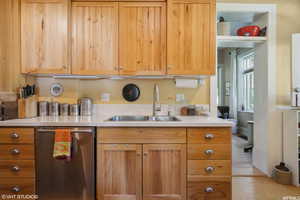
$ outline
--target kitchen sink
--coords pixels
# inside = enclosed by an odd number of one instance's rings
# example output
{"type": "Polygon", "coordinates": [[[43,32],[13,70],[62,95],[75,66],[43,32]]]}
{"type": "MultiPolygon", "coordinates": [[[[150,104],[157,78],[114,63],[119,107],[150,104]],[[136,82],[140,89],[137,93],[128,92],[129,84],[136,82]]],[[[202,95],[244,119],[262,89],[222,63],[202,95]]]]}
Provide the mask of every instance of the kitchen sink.
{"type": "Polygon", "coordinates": [[[180,121],[179,119],[173,116],[113,116],[113,117],[108,119],[107,121],[111,121],[120,122],[125,121],[123,122],[130,121],[155,121],[159,122],[166,121],[180,121]]]}
{"type": "Polygon", "coordinates": [[[173,116],[149,116],[148,120],[151,121],[180,121],[179,119],[173,116]]]}

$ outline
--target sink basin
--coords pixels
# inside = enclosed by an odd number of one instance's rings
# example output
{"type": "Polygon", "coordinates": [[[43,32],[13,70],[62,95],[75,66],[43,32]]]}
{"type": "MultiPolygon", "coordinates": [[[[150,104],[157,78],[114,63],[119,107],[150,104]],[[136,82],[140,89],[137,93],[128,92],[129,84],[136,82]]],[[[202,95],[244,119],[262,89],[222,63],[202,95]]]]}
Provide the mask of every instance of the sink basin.
{"type": "Polygon", "coordinates": [[[173,116],[113,116],[113,117],[108,119],[107,121],[113,121],[120,122],[125,121],[123,122],[130,121],[155,121],[159,122],[164,121],[180,121],[179,119],[173,116]]]}
{"type": "Polygon", "coordinates": [[[107,121],[148,121],[148,117],[146,116],[113,116],[113,117],[108,119],[107,121]]]}
{"type": "Polygon", "coordinates": [[[180,121],[179,119],[173,116],[149,116],[148,120],[151,121],[180,121]]]}

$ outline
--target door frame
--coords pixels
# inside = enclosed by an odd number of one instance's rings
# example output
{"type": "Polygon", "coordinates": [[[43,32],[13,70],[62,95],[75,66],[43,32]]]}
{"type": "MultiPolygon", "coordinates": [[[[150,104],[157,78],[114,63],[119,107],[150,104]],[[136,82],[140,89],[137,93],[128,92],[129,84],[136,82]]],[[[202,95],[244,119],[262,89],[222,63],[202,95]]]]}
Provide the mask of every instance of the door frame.
{"type": "MultiPolygon", "coordinates": [[[[255,78],[255,84],[258,84],[264,87],[255,88],[255,105],[254,120],[255,124],[254,129],[254,143],[255,144],[253,151],[253,165],[269,176],[271,176],[272,169],[276,163],[280,162],[281,156],[281,151],[279,147],[281,146],[281,131],[281,123],[280,114],[276,109],[277,87],[276,89],[277,81],[276,82],[277,74],[277,59],[275,59],[277,54],[277,34],[276,30],[277,18],[277,8],[276,4],[251,4],[229,3],[217,3],[217,12],[223,11],[230,12],[258,12],[267,14],[268,28],[268,40],[260,47],[265,52],[267,52],[267,56],[258,58],[259,59],[263,59],[263,63],[266,68],[258,69],[261,75],[255,78]],[[259,137],[255,137],[255,135],[259,135],[259,137]]],[[[217,80],[216,76],[210,77],[210,110],[213,116],[217,116],[217,80]]]]}

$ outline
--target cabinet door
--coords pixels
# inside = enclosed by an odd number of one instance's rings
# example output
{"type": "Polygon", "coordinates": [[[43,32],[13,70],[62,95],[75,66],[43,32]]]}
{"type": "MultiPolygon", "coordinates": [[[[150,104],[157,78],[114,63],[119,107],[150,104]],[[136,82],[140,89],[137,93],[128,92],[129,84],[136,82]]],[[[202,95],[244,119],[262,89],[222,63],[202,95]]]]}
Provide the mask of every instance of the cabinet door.
{"type": "Polygon", "coordinates": [[[69,72],[69,56],[68,37],[69,31],[68,26],[69,4],[69,0],[21,0],[21,36],[22,68],[22,73],[53,73],[57,74],[69,72]]]}
{"type": "Polygon", "coordinates": [[[121,144],[98,144],[97,172],[98,176],[97,181],[97,199],[102,200],[141,200],[142,184],[142,173],[141,169],[142,165],[142,160],[141,153],[142,149],[141,145],[129,144],[131,145],[121,144]]]}
{"type": "Polygon", "coordinates": [[[87,75],[102,74],[108,75],[109,74],[118,74],[118,2],[78,2],[72,4],[72,30],[73,28],[72,37],[72,73],[75,74],[87,75]]]}
{"type": "Polygon", "coordinates": [[[215,74],[216,34],[215,28],[216,24],[215,11],[216,13],[215,0],[170,0],[168,3],[168,55],[167,60],[168,74],[177,75],[210,75],[215,74]]]}
{"type": "Polygon", "coordinates": [[[186,144],[148,144],[143,146],[143,200],[186,200],[186,144]]]}
{"type": "Polygon", "coordinates": [[[160,75],[166,73],[166,7],[164,2],[127,2],[125,3],[120,3],[119,12],[119,35],[120,45],[119,49],[120,57],[120,73],[124,75],[160,75]]]}

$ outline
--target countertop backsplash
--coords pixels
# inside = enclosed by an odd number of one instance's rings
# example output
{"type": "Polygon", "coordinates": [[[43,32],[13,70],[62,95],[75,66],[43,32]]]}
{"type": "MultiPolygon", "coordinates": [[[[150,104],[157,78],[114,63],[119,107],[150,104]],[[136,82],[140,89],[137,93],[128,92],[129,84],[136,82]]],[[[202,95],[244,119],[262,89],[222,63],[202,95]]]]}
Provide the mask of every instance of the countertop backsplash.
{"type": "MultiPolygon", "coordinates": [[[[124,115],[152,115],[152,108],[153,110],[152,104],[95,104],[94,107],[94,116],[101,116],[106,115],[104,116],[124,115]]],[[[182,105],[178,104],[161,104],[161,110],[156,114],[161,115],[168,115],[168,111],[172,112],[170,114],[175,116],[180,115],[180,109],[182,105]]],[[[196,106],[202,106],[203,110],[209,111],[209,105],[205,104],[199,105],[199,104],[196,106]]]]}
{"type": "Polygon", "coordinates": [[[100,80],[56,79],[43,77],[39,77],[36,81],[37,86],[39,89],[39,99],[49,101],[57,101],[61,103],[76,103],[78,98],[84,97],[88,97],[92,98],[94,104],[124,104],[128,105],[135,104],[152,104],[153,96],[153,90],[154,84],[158,84],[160,93],[160,104],[177,104],[176,99],[176,94],[184,95],[185,102],[188,104],[203,104],[205,105],[210,103],[210,83],[209,79],[205,79],[205,83],[195,88],[177,88],[174,80],[137,80],[133,79],[113,80],[106,79],[104,80],[100,80]],[[122,96],[122,90],[125,85],[130,83],[136,84],[139,88],[141,92],[139,99],[134,102],[127,102],[122,96]],[[59,83],[64,87],[64,91],[62,95],[58,97],[52,97],[50,93],[50,86],[54,83],[59,83]],[[102,101],[100,96],[104,94],[109,94],[109,101],[102,101]]]}

